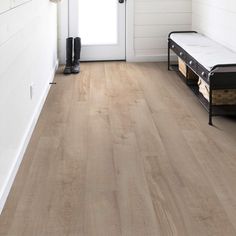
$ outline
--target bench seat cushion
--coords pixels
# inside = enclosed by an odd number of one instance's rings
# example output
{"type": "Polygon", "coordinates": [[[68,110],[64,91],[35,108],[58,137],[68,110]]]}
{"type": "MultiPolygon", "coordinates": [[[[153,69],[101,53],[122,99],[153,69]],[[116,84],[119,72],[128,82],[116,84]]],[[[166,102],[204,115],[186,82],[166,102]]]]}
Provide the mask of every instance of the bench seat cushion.
{"type": "Polygon", "coordinates": [[[236,64],[236,52],[235,52],[216,42],[201,34],[197,33],[174,33],[172,34],[171,34],[170,38],[186,51],[189,54],[193,57],[203,66],[208,70],[210,71],[215,65],[224,64],[236,64]]]}

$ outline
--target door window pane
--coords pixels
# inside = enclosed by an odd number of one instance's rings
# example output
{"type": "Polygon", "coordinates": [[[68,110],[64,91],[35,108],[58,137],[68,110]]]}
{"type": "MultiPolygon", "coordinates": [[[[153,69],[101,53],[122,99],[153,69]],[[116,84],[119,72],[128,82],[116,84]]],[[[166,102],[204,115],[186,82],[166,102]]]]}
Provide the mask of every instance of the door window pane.
{"type": "Polygon", "coordinates": [[[117,35],[118,27],[118,0],[79,0],[79,35],[82,39],[83,45],[96,45],[113,44],[117,44],[118,38],[118,33],[117,35]]]}

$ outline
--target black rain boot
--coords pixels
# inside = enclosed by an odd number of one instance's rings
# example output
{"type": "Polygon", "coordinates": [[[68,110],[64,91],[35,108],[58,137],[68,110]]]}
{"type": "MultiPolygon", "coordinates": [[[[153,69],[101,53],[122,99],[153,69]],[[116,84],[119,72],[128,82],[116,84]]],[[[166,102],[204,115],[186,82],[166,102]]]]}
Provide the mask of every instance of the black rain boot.
{"type": "Polygon", "coordinates": [[[74,39],[74,58],[72,70],[72,73],[77,74],[80,72],[80,61],[81,45],[81,39],[78,37],[74,39]]]}
{"type": "Polygon", "coordinates": [[[72,59],[73,43],[73,38],[67,38],[66,41],[66,65],[64,70],[64,74],[67,75],[71,74],[72,72],[72,59]]]}

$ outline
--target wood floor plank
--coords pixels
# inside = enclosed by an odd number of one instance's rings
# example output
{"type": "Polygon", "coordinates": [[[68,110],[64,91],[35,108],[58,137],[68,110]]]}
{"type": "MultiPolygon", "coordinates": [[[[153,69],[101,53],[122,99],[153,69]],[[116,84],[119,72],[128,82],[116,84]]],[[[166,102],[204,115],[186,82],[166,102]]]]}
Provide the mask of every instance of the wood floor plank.
{"type": "Polygon", "coordinates": [[[82,63],[80,75],[63,76],[61,67],[55,78],[57,84],[52,87],[33,135],[0,219],[0,236],[149,236],[236,236],[236,147],[236,119],[224,117],[215,117],[215,127],[208,126],[206,112],[188,88],[182,83],[174,72],[167,71],[165,63],[95,62],[97,63],[82,63]]]}
{"type": "Polygon", "coordinates": [[[111,96],[109,109],[111,128],[113,136],[113,151],[116,170],[118,190],[118,201],[120,212],[122,235],[160,235],[160,230],[153,207],[143,168],[142,161],[138,147],[137,139],[135,135],[134,122],[131,115],[131,107],[136,105],[141,96],[141,91],[134,77],[128,77],[126,73],[127,69],[128,69],[126,64],[121,64],[123,70],[117,71],[116,72],[114,64],[106,66],[106,72],[110,79],[109,80],[110,88],[115,88],[115,96],[111,96]]]}

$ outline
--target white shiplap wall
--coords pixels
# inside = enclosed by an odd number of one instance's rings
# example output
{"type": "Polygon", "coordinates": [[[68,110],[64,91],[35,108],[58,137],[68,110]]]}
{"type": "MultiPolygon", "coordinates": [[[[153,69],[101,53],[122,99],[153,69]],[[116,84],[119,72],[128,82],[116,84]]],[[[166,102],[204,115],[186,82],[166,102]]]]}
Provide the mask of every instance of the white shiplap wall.
{"type": "Polygon", "coordinates": [[[151,61],[166,60],[167,56],[167,37],[169,32],[177,30],[191,30],[192,13],[192,0],[135,0],[134,21],[134,60],[141,61],[151,61]]]}
{"type": "Polygon", "coordinates": [[[192,17],[193,25],[192,27],[193,29],[203,33],[214,40],[219,42],[235,51],[236,51],[236,29],[235,25],[236,19],[236,0],[193,0],[193,13],[192,17]]]}
{"type": "Polygon", "coordinates": [[[1,14],[16,7],[17,7],[30,1],[33,1],[31,0],[1,0],[0,5],[0,14],[1,14]]]}
{"type": "Polygon", "coordinates": [[[24,152],[43,103],[49,88],[49,82],[52,80],[57,62],[57,12],[56,5],[46,0],[1,0],[0,3],[0,109],[1,113],[0,118],[0,213],[3,206],[24,152]],[[32,85],[32,91],[29,90],[32,85]]]}

